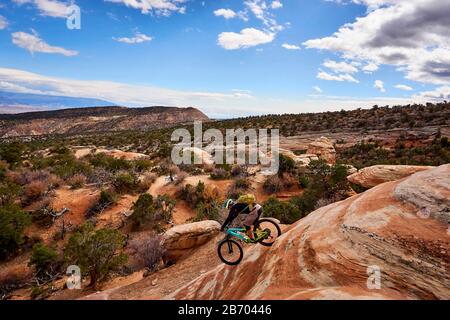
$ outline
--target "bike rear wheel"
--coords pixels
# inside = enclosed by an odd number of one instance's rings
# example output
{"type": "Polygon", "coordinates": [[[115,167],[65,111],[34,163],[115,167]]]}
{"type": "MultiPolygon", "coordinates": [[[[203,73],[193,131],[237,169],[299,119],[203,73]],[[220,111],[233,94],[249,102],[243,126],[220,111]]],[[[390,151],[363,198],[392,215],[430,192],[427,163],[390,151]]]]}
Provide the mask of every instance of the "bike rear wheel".
{"type": "Polygon", "coordinates": [[[281,236],[281,230],[278,224],[274,221],[270,219],[260,219],[257,228],[263,232],[267,233],[267,235],[263,238],[258,241],[261,245],[266,246],[272,246],[276,239],[280,236],[281,236]]]}
{"type": "Polygon", "coordinates": [[[242,248],[239,244],[239,243],[233,240],[229,239],[224,239],[226,240],[221,241],[218,246],[218,254],[220,258],[225,264],[230,265],[236,265],[240,263],[243,257],[243,252],[242,248]]]}

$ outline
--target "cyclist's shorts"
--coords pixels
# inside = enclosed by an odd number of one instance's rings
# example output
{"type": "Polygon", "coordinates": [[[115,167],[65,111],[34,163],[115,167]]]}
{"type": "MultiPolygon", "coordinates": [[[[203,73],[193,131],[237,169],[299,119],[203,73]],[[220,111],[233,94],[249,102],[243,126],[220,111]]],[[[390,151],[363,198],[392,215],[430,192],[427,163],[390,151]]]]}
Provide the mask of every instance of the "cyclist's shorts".
{"type": "Polygon", "coordinates": [[[257,220],[259,218],[261,206],[260,205],[256,205],[253,210],[249,213],[248,213],[246,218],[244,221],[244,225],[249,227],[253,225],[257,220]]]}

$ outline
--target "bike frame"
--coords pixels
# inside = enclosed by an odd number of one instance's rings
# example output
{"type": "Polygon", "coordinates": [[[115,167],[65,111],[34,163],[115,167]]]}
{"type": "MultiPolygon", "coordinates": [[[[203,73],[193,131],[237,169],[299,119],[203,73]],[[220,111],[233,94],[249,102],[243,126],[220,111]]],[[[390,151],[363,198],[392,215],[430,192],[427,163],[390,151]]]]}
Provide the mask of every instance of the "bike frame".
{"type": "Polygon", "coordinates": [[[230,228],[226,230],[227,235],[229,236],[233,236],[238,238],[244,241],[245,240],[245,236],[241,233],[244,232],[245,234],[246,229],[244,228],[230,228]]]}

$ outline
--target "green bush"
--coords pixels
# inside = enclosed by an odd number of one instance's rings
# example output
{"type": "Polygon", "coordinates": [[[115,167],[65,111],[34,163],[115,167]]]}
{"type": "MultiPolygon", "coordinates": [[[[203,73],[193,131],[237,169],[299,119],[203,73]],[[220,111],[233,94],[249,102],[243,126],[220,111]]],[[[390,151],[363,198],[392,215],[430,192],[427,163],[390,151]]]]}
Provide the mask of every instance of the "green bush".
{"type": "Polygon", "coordinates": [[[5,161],[13,166],[15,166],[21,163],[22,161],[22,156],[25,150],[25,145],[20,142],[16,141],[14,142],[8,143],[4,143],[0,144],[0,160],[4,160],[5,161]]]}
{"type": "Polygon", "coordinates": [[[0,260],[6,259],[17,252],[17,251],[23,243],[23,232],[26,226],[28,226],[31,222],[31,216],[20,208],[17,204],[9,203],[0,207],[0,260]]]}
{"type": "Polygon", "coordinates": [[[153,199],[151,195],[146,193],[139,196],[138,200],[134,203],[132,207],[133,213],[131,216],[131,220],[133,221],[133,226],[136,228],[143,226],[147,222],[153,219],[156,212],[156,210],[153,199]]]}
{"type": "Polygon", "coordinates": [[[132,168],[133,167],[132,162],[122,158],[117,158],[110,156],[109,156],[104,153],[98,153],[93,155],[89,155],[88,158],[89,162],[95,167],[101,167],[107,170],[115,172],[121,170],[128,170],[132,168]]]}
{"type": "Polygon", "coordinates": [[[123,172],[118,174],[114,177],[114,179],[113,184],[116,191],[121,194],[128,193],[133,193],[139,190],[140,184],[138,177],[134,174],[127,172],[123,172]]]}
{"type": "Polygon", "coordinates": [[[36,243],[33,247],[30,259],[28,264],[30,267],[34,267],[36,276],[41,278],[44,277],[51,277],[57,269],[58,265],[58,255],[55,249],[47,247],[47,246],[41,243],[36,243]]]}
{"type": "Polygon", "coordinates": [[[96,287],[99,282],[106,280],[112,271],[116,270],[125,264],[127,260],[127,256],[123,251],[125,243],[125,237],[117,230],[107,228],[96,230],[92,224],[86,223],[75,233],[70,237],[64,251],[66,263],[79,266],[83,275],[90,275],[90,286],[96,287]]]}
{"type": "Polygon", "coordinates": [[[222,180],[229,179],[231,175],[229,171],[228,171],[223,168],[215,168],[210,174],[211,179],[218,180],[222,180]]]}
{"type": "Polygon", "coordinates": [[[296,168],[296,164],[294,160],[291,158],[282,154],[280,154],[279,157],[279,167],[278,174],[281,175],[284,173],[291,173],[295,172],[296,168]]]}
{"type": "Polygon", "coordinates": [[[100,213],[104,210],[110,206],[114,205],[117,201],[118,196],[114,191],[110,190],[102,190],[98,199],[94,205],[90,207],[86,213],[86,217],[89,218],[100,213]]]}
{"type": "Polygon", "coordinates": [[[273,217],[279,220],[284,224],[289,224],[293,223],[299,219],[303,216],[299,209],[298,209],[296,205],[290,202],[284,202],[280,201],[274,197],[270,197],[270,198],[266,200],[263,204],[264,215],[269,217],[273,217]]]}

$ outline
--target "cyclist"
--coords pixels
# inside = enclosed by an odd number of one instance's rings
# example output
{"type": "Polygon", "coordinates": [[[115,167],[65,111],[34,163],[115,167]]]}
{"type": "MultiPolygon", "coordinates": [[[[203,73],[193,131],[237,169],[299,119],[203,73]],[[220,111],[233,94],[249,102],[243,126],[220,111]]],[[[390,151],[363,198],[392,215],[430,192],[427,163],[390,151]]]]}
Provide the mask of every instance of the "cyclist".
{"type": "Polygon", "coordinates": [[[224,206],[226,209],[230,209],[228,216],[222,226],[221,231],[222,231],[237,217],[241,214],[247,215],[243,223],[246,230],[247,235],[251,241],[255,241],[254,232],[254,227],[259,219],[263,212],[262,206],[256,203],[256,198],[252,195],[246,195],[240,197],[236,202],[231,199],[226,200],[224,206]]]}

